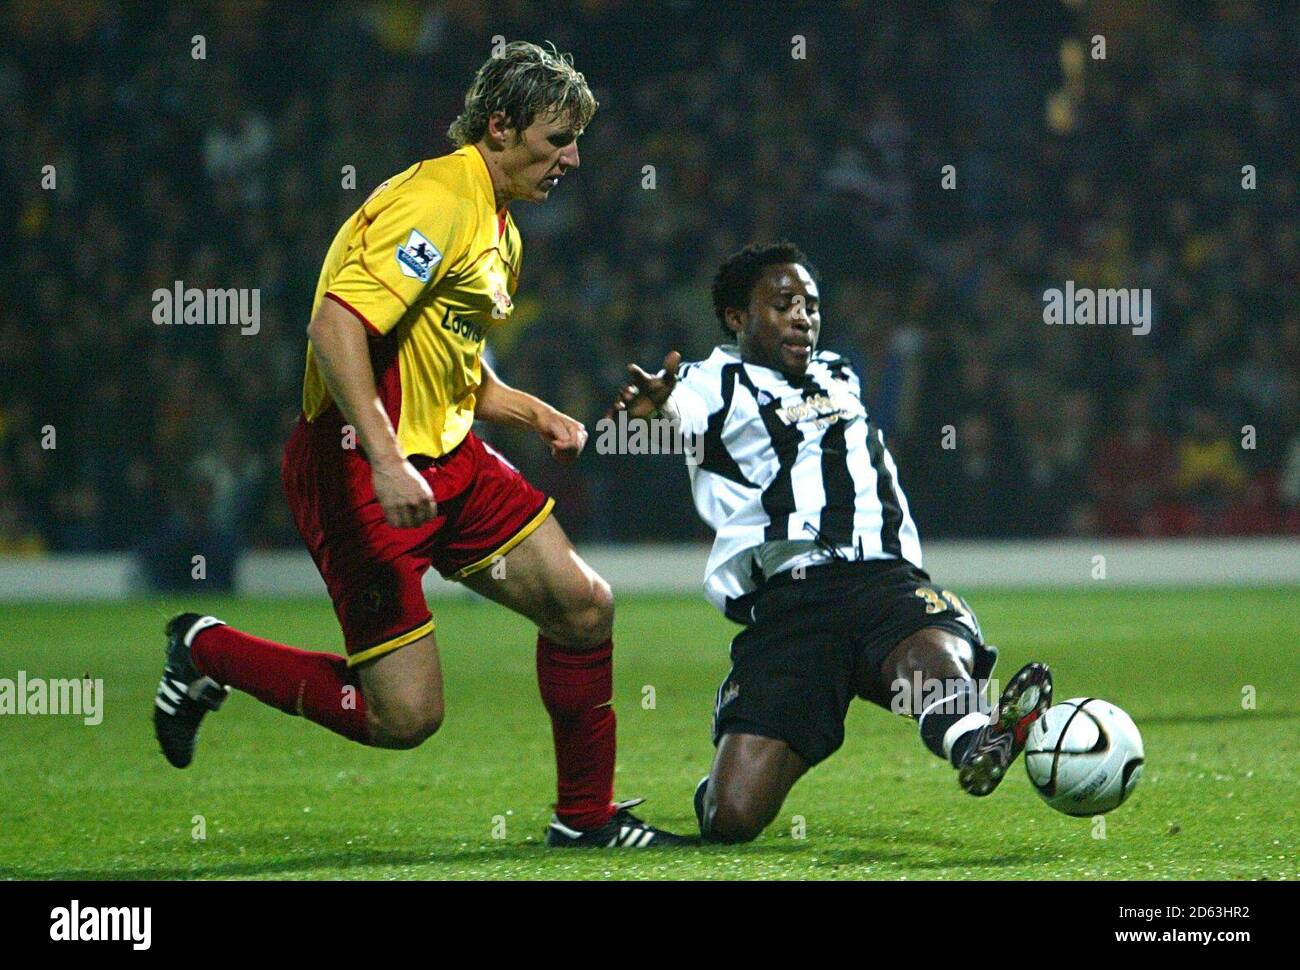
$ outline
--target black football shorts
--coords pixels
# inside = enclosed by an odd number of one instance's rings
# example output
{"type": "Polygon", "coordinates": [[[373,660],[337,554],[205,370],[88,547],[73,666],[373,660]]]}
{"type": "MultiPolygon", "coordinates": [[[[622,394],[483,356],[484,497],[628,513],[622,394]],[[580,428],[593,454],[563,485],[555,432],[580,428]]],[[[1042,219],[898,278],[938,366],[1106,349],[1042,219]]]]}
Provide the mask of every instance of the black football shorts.
{"type": "Polygon", "coordinates": [[[844,742],[844,718],[855,695],[889,709],[892,693],[880,669],[884,661],[901,640],[926,627],[939,627],[967,640],[976,649],[975,678],[984,680],[990,672],[997,652],[985,646],[976,618],[961,598],[933,584],[926,572],[903,559],[833,562],[805,569],[800,579],[787,572],[772,578],[754,600],[751,623],[731,644],[732,669],[717,693],[714,720],[714,744],[726,733],[749,733],[783,740],[811,766],[833,754],[844,742]]]}

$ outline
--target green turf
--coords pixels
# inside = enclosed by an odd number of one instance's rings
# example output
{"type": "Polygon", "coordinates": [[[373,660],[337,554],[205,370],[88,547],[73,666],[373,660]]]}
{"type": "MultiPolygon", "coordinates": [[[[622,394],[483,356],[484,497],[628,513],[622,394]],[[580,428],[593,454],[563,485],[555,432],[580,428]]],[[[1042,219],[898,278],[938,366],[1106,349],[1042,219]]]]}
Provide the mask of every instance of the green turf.
{"type": "MultiPolygon", "coordinates": [[[[554,790],[549,728],[534,685],[531,628],[496,607],[464,599],[435,605],[446,671],[448,719],[441,733],[415,752],[366,750],[238,694],[205,723],[196,764],[182,773],[166,766],[151,735],[150,708],[160,665],[162,623],[177,603],[143,602],[96,606],[0,605],[0,676],[101,677],[106,681],[105,722],[92,728],[71,717],[0,716],[0,878],[626,878],[1123,879],[1294,878],[1300,705],[1298,593],[1293,589],[990,593],[968,596],[990,638],[1003,649],[1003,676],[1031,657],[1048,661],[1055,669],[1058,699],[1091,693],[1115,701],[1132,713],[1147,742],[1145,775],[1132,800],[1106,818],[1105,838],[1097,838],[1093,821],[1057,815],[1039,801],[1019,768],[990,799],[975,800],[958,791],[953,772],[922,748],[911,723],[860,702],[849,715],[847,744],[797,786],[776,823],[754,845],[657,852],[553,852],[539,845],[554,790]],[[1257,692],[1255,710],[1242,709],[1247,684],[1257,692]],[[199,814],[206,821],[206,840],[191,837],[199,814]],[[806,837],[793,837],[796,815],[804,819],[806,837]],[[505,818],[504,838],[492,837],[498,818],[505,818]]],[[[620,746],[617,795],[647,797],[646,818],[679,830],[692,831],[691,791],[710,763],[709,718],[716,684],[724,674],[731,627],[699,598],[623,598],[618,606],[616,684],[620,746]],[[654,709],[642,705],[646,685],[654,687],[654,709]]],[[[207,601],[201,605],[244,629],[299,645],[334,649],[341,640],[327,602],[207,601]]]]}

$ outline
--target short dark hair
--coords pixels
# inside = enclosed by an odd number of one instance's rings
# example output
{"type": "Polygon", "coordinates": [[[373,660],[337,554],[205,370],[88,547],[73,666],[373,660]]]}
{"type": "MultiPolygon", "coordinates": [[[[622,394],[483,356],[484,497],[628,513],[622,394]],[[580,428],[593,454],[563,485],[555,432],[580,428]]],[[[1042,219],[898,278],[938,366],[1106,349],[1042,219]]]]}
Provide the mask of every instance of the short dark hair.
{"type": "Polygon", "coordinates": [[[786,240],[768,244],[752,243],[727,258],[719,268],[712,285],[712,297],[714,313],[727,337],[735,337],[726,323],[725,314],[727,309],[748,307],[753,289],[765,268],[769,266],[788,263],[802,265],[817,282],[819,274],[804,253],[793,243],[786,240]]]}
{"type": "Polygon", "coordinates": [[[516,41],[507,44],[480,67],[465,97],[465,108],[448,129],[448,138],[458,147],[478,142],[487,131],[489,115],[498,110],[505,112],[508,125],[522,133],[542,111],[554,111],[578,134],[589,122],[599,106],[583,75],[574,68],[571,54],[559,54],[552,43],[548,49],[528,42],[516,41]]]}

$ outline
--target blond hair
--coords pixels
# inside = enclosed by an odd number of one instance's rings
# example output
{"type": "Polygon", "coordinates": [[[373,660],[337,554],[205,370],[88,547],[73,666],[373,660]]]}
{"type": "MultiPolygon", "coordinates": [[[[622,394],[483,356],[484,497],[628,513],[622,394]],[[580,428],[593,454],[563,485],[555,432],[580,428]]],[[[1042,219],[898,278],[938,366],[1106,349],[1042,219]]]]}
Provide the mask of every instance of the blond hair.
{"type": "Polygon", "coordinates": [[[595,114],[598,104],[583,75],[574,68],[571,55],[558,53],[552,43],[549,50],[529,42],[515,41],[507,44],[480,67],[465,97],[464,109],[448,129],[448,138],[458,147],[478,142],[487,133],[489,115],[498,110],[505,113],[508,126],[522,133],[543,111],[565,119],[575,132],[581,131],[595,114]]]}

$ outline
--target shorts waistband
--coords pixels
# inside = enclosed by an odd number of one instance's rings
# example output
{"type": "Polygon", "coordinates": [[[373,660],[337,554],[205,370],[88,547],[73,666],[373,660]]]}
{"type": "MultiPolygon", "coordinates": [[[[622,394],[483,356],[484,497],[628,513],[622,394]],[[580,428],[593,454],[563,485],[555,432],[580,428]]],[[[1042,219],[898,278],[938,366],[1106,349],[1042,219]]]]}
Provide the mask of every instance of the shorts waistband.
{"type": "Polygon", "coordinates": [[[765,581],[760,592],[786,587],[798,582],[806,582],[809,577],[826,580],[832,580],[860,576],[866,574],[873,575],[902,567],[918,568],[908,560],[899,558],[880,558],[882,559],[837,560],[804,567],[799,567],[776,574],[765,581]],[[799,577],[794,576],[796,572],[800,573],[799,577]]]}
{"type": "MultiPolygon", "coordinates": [[[[298,418],[298,426],[305,437],[303,441],[313,447],[317,447],[326,442],[331,449],[338,449],[338,436],[345,423],[343,416],[336,405],[332,405],[313,421],[300,411],[298,418]]],[[[475,436],[471,430],[458,444],[441,456],[435,457],[422,454],[413,454],[408,456],[408,460],[418,471],[423,471],[432,466],[441,466],[460,453],[475,436]]],[[[358,440],[355,446],[355,453],[369,464],[369,458],[358,440]]]]}

